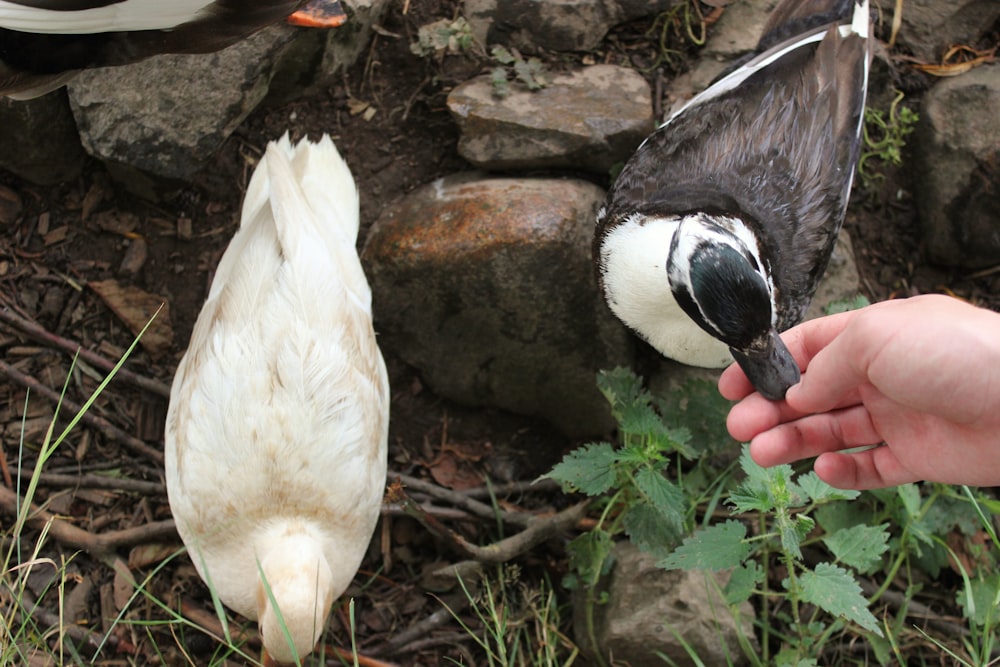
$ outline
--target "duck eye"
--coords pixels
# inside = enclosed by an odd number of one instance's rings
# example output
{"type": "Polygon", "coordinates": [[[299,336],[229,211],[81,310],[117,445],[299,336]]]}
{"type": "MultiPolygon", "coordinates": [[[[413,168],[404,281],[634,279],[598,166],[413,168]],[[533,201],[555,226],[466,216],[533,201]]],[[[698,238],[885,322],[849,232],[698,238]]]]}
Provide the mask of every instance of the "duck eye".
{"type": "Polygon", "coordinates": [[[744,250],[743,254],[746,259],[750,264],[755,271],[759,273],[761,269],[759,264],[755,257],[748,250],[744,250]]]}

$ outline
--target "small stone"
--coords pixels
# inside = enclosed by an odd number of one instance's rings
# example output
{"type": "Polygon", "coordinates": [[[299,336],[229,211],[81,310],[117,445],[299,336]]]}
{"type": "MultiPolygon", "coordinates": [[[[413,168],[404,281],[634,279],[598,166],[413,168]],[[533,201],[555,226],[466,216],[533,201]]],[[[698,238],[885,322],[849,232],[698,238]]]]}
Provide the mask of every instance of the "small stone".
{"type": "Polygon", "coordinates": [[[135,275],[139,273],[145,264],[148,257],[148,245],[144,239],[140,238],[135,238],[130,241],[126,249],[126,251],[119,269],[119,274],[131,275],[135,275]]]}
{"type": "MultiPolygon", "coordinates": [[[[753,625],[754,611],[747,601],[740,605],[740,624],[736,622],[720,592],[729,579],[727,575],[699,571],[667,570],[657,567],[655,558],[642,552],[628,541],[616,545],[613,552],[614,568],[600,585],[606,593],[606,604],[595,605],[595,633],[601,655],[614,657],[614,664],[644,667],[665,664],[661,654],[676,664],[691,664],[688,647],[707,665],[739,664],[735,657],[742,655],[739,636],[744,636],[752,645],[756,644],[753,625]]],[[[574,628],[578,645],[591,653],[594,648],[585,631],[585,595],[574,597],[574,628]]]]}
{"type": "Polygon", "coordinates": [[[176,228],[177,237],[181,240],[187,241],[192,239],[193,233],[193,220],[189,217],[181,216],[177,219],[176,228]]]}
{"type": "Polygon", "coordinates": [[[85,149],[96,157],[166,178],[183,179],[192,177],[217,150],[229,135],[267,94],[269,76],[281,54],[297,33],[292,27],[279,25],[268,28],[219,52],[201,55],[160,55],[133,65],[82,71],[67,87],[85,149]]]}
{"type": "Polygon", "coordinates": [[[475,78],[456,87],[448,97],[448,106],[461,131],[459,153],[475,166],[497,170],[551,168],[560,167],[586,170],[606,174],[614,164],[625,161],[654,128],[650,88],[644,78],[632,69],[610,65],[597,65],[557,76],[544,88],[532,92],[511,83],[511,93],[500,100],[490,76],[475,78]]]}

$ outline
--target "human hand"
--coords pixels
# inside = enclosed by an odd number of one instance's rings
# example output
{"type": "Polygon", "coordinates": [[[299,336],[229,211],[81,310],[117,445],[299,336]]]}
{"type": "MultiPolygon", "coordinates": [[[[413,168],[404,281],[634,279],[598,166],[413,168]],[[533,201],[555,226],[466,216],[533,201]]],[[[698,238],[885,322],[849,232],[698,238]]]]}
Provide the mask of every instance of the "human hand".
{"type": "Polygon", "coordinates": [[[864,489],[892,486],[920,480],[977,485],[1000,485],[1000,315],[949,297],[930,295],[879,303],[857,310],[804,322],[781,335],[804,372],[800,383],[790,388],[784,401],[771,402],[755,392],[738,365],[729,366],[719,379],[719,390],[726,399],[741,401],[730,410],[727,425],[733,438],[750,442],[751,458],[764,467],[816,456],[814,468],[819,477],[836,488],[864,489]],[[885,443],[856,453],[842,450],[885,443]]]}

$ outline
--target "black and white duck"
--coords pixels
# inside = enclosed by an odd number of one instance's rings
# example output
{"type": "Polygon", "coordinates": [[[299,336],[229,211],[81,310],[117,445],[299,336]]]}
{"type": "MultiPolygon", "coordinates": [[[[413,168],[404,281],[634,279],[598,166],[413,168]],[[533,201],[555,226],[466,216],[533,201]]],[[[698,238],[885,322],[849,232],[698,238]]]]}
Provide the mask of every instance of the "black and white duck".
{"type": "Polygon", "coordinates": [[[599,284],[613,312],[661,353],[682,363],[707,367],[722,367],[735,358],[762,396],[778,401],[799,378],[799,368],[777,334],[801,321],[827,264],[844,218],[860,148],[870,57],[870,22],[868,0],[784,0],[770,16],[754,57],[719,78],[675,113],[648,138],[625,165],[598,214],[594,250],[599,284]]]}
{"type": "Polygon", "coordinates": [[[40,96],[66,83],[80,69],[130,64],[152,56],[167,53],[206,53],[224,48],[273,23],[286,19],[293,24],[320,27],[337,27],[346,17],[340,3],[335,0],[0,0],[0,95],[24,100],[40,96]]]}

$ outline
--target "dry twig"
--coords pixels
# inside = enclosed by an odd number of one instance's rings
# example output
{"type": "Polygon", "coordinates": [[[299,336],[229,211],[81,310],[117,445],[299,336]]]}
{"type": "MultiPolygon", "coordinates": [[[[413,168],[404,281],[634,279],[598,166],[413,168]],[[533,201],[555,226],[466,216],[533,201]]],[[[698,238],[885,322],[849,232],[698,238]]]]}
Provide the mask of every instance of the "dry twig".
{"type": "Polygon", "coordinates": [[[428,514],[404,492],[401,485],[397,483],[390,486],[388,496],[390,501],[398,503],[407,513],[465,557],[484,562],[500,563],[508,561],[528,551],[537,545],[565,530],[573,527],[583,518],[590,501],[584,501],[553,515],[542,517],[533,517],[524,530],[510,537],[486,546],[480,546],[469,543],[465,538],[446,527],[436,518],[428,514]]]}
{"type": "MultiPolygon", "coordinates": [[[[155,522],[136,527],[96,534],[80,528],[32,503],[27,520],[28,525],[39,530],[48,525],[48,534],[57,541],[65,546],[85,551],[96,558],[101,558],[111,555],[116,549],[149,542],[177,539],[176,527],[172,520],[155,522]]],[[[16,516],[24,501],[14,492],[0,485],[0,510],[16,516]]]]}
{"type": "MultiPolygon", "coordinates": [[[[54,334],[39,325],[16,314],[9,307],[0,307],[0,320],[21,332],[47,345],[64,351],[70,354],[77,354],[86,362],[107,372],[113,370],[115,363],[96,353],[83,347],[77,343],[54,334]]],[[[138,374],[125,368],[120,368],[116,376],[144,390],[168,399],[171,389],[164,383],[138,374]]]]}
{"type": "MultiPolygon", "coordinates": [[[[149,496],[154,495],[166,495],[166,486],[160,483],[126,478],[91,474],[69,475],[42,473],[39,476],[39,483],[45,486],[65,488],[82,488],[103,489],[136,493],[149,496]]],[[[30,479],[33,475],[32,471],[21,469],[18,474],[25,479],[30,479]]]]}
{"type": "MultiPolygon", "coordinates": [[[[135,437],[126,433],[103,418],[88,411],[81,416],[83,421],[106,437],[121,444],[133,452],[151,459],[160,465],[164,463],[163,453],[135,437]]],[[[0,361],[0,370],[14,381],[32,391],[40,394],[55,403],[72,412],[80,412],[82,407],[69,399],[61,396],[35,379],[21,372],[6,362],[0,361]]]]}

